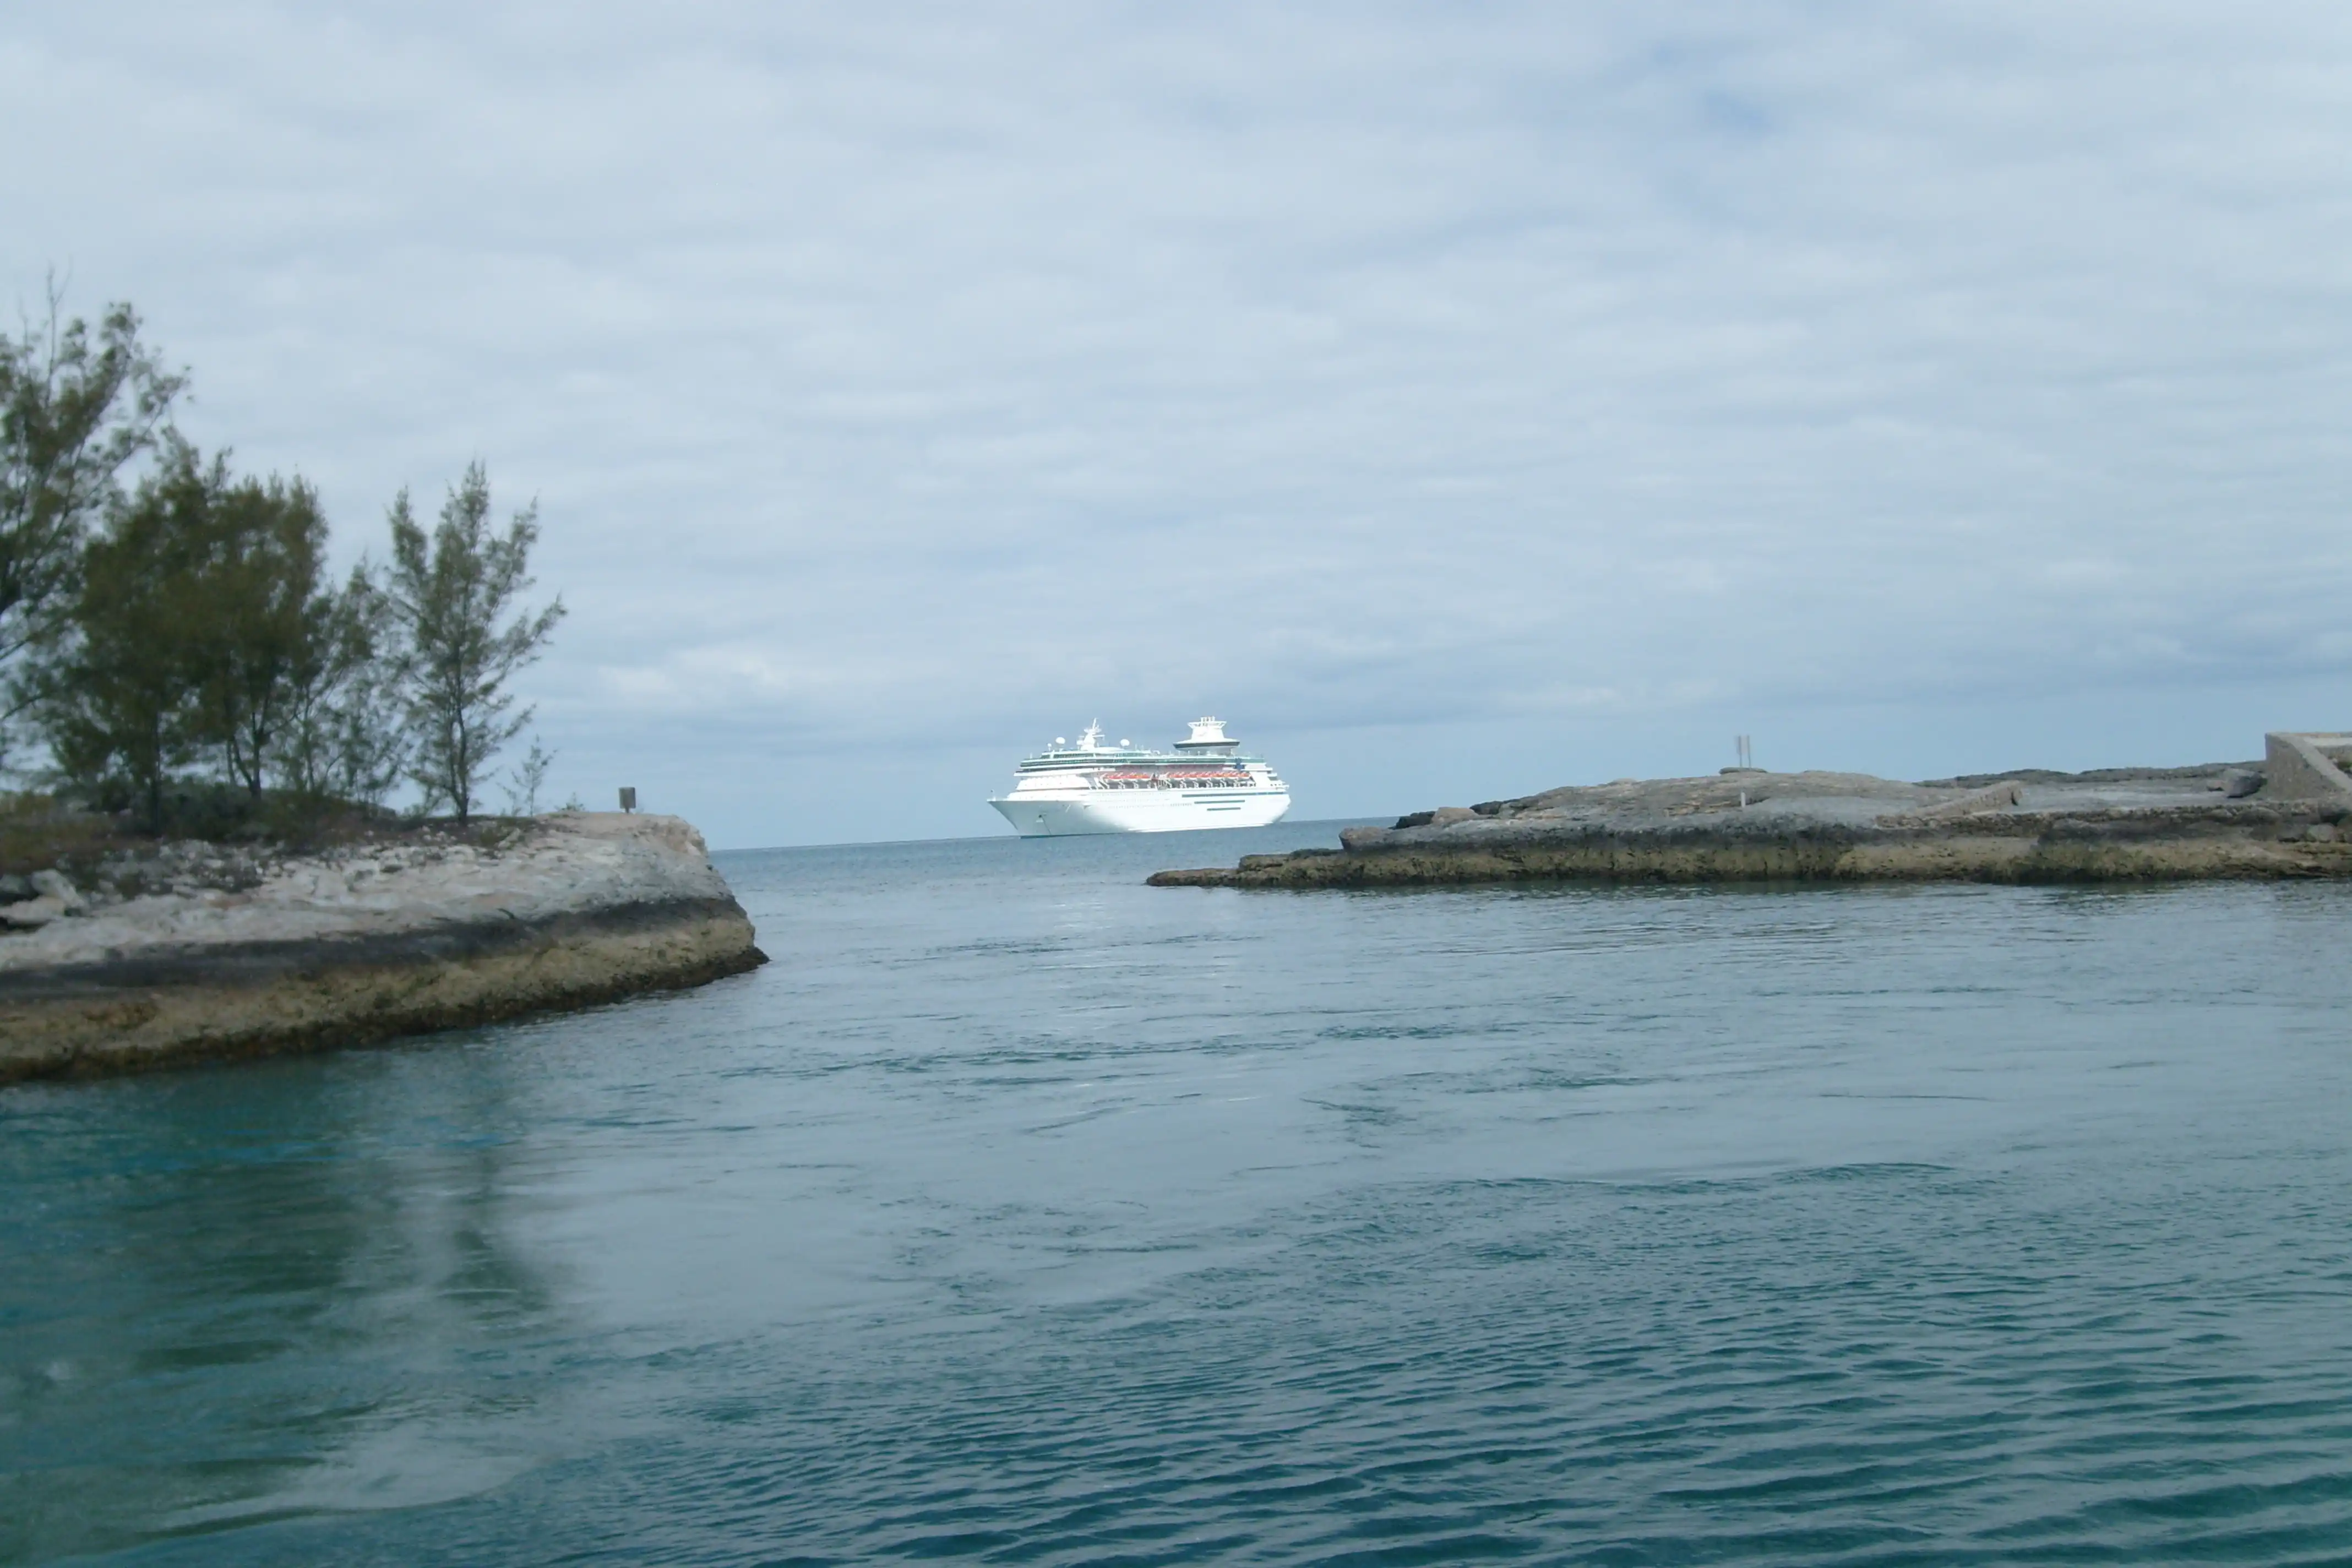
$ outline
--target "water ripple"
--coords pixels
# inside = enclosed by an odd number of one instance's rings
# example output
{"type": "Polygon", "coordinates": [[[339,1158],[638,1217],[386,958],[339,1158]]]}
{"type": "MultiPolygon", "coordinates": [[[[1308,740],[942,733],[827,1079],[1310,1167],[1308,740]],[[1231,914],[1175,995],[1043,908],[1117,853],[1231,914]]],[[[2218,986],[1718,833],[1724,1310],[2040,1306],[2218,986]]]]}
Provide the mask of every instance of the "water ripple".
{"type": "Polygon", "coordinates": [[[1141,889],[1157,846],[981,843],[730,857],[775,965],[708,990],[383,1052],[0,1095],[0,1560],[142,1563],[1835,1563],[2352,1562],[2352,1054],[2342,1049],[2352,934],[2344,889],[1612,890],[1560,887],[1268,898],[1141,889]]]}

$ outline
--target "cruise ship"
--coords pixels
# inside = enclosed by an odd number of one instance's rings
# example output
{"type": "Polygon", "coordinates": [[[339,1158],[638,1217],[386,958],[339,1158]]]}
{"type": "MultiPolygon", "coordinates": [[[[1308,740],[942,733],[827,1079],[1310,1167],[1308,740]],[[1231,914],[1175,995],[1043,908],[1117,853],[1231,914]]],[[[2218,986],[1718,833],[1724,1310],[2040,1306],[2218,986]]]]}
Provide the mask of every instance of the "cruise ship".
{"type": "Polygon", "coordinates": [[[1189,736],[1167,751],[1106,745],[1099,723],[1089,723],[1074,747],[1057,737],[1052,748],[1022,761],[1013,790],[990,801],[1023,837],[1262,826],[1280,820],[1290,807],[1288,788],[1263,759],[1244,754],[1213,717],[1192,721],[1189,736]]]}

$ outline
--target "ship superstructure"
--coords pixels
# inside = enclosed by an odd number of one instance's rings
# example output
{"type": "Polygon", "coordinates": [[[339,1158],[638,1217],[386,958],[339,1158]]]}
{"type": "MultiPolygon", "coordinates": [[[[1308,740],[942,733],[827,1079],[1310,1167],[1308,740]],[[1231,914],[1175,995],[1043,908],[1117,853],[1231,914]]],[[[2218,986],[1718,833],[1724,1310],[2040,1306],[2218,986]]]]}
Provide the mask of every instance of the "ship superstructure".
{"type": "Polygon", "coordinates": [[[1107,744],[1099,723],[1089,723],[1075,746],[1057,737],[1052,747],[1021,762],[1013,790],[990,801],[1022,837],[1168,831],[1267,826],[1286,815],[1291,803],[1287,787],[1262,758],[1245,754],[1213,717],[1192,721],[1188,737],[1166,751],[1107,744]]]}

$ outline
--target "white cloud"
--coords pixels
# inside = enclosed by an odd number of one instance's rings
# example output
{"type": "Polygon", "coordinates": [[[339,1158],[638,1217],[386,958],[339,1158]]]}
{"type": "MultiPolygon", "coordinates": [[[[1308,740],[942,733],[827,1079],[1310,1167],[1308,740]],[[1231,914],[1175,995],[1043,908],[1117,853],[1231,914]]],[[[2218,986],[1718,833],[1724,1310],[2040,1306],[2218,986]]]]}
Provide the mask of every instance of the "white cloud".
{"type": "MultiPolygon", "coordinates": [[[[729,761],[784,753],[859,766],[898,746],[1011,752],[1090,714],[1143,734],[1212,705],[1261,736],[1352,725],[1565,726],[1555,765],[1632,771],[1587,752],[1727,714],[1971,703],[2075,690],[2092,733],[2120,691],[2341,679],[2352,321],[2341,257],[2352,253],[2352,17],[2327,7],[2027,6],[1967,6],[772,8],[418,7],[329,19],[302,7],[86,5],[21,16],[0,48],[0,124],[25,156],[0,169],[0,275],[29,297],[48,264],[70,264],[79,302],[128,296],[198,378],[197,435],[318,479],[354,549],[401,483],[426,499],[478,454],[506,499],[541,498],[543,579],[574,611],[534,682],[551,735],[583,768],[658,751],[693,809],[734,842],[987,828],[970,798],[873,804],[729,761]]],[[[1332,808],[1416,803],[1428,776],[1407,744],[1379,747],[1332,808]]]]}

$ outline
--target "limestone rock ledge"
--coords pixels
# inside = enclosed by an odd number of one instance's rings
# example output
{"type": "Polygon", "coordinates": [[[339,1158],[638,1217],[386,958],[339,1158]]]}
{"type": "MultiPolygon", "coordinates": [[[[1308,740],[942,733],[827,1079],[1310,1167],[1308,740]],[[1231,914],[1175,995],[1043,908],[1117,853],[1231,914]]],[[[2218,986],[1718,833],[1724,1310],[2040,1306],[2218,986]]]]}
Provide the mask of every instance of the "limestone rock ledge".
{"type": "Polygon", "coordinates": [[[1160,871],[1150,885],[1265,889],[1363,888],[1563,879],[1624,882],[1839,881],[2121,882],[2200,879],[2279,879],[2352,877],[2352,795],[2336,800],[2240,796],[2242,767],[2211,767],[1958,779],[1924,786],[1852,774],[1738,773],[1698,779],[1633,781],[1557,790],[1520,799],[1412,814],[1393,826],[1345,829],[1340,848],[1243,857],[1238,867],[1160,871]]]}
{"type": "Polygon", "coordinates": [[[172,1064],[335,1047],[702,984],[764,963],[751,924],[692,826],[676,817],[580,813],[539,819],[498,847],[434,841],[367,844],[281,862],[254,887],[135,897],[0,939],[0,1080],[107,1074],[172,1064]]]}

